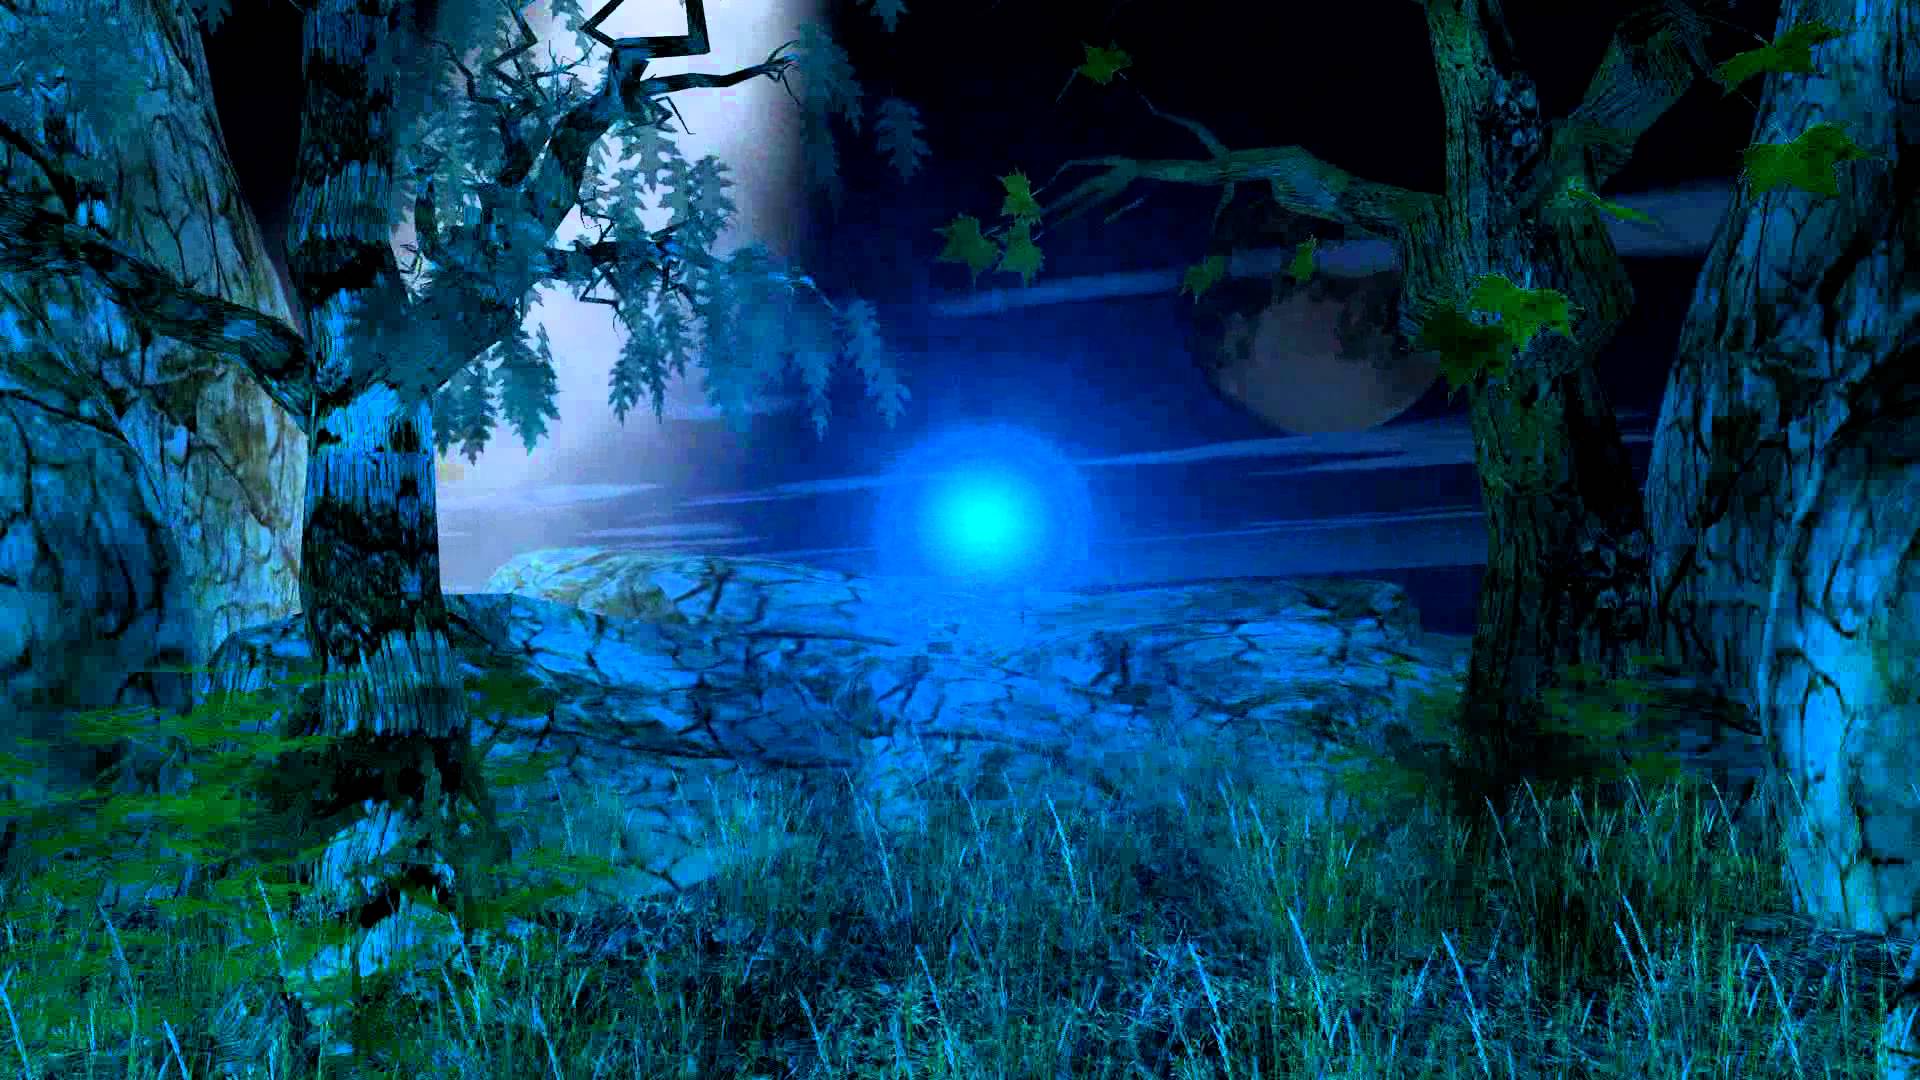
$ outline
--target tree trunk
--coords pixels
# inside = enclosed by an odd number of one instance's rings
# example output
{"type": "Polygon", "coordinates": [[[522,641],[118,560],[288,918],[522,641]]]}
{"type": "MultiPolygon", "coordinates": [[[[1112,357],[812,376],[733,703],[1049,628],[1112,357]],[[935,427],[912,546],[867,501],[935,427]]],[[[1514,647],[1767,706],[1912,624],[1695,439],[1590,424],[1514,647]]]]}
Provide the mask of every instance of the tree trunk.
{"type": "Polygon", "coordinates": [[[342,775],[331,797],[339,809],[366,804],[366,817],[333,838],[316,873],[315,889],[356,936],[349,948],[325,953],[311,974],[321,977],[351,969],[355,980],[393,969],[408,947],[446,938],[427,924],[451,925],[416,895],[442,899],[454,885],[444,860],[409,836],[468,780],[456,768],[469,739],[466,705],[449,648],[439,565],[430,400],[379,373],[406,367],[366,353],[354,320],[375,307],[397,310],[405,301],[389,232],[394,144],[392,78],[368,59],[392,45],[398,32],[396,0],[321,0],[307,14],[304,37],[308,90],[295,184],[288,266],[309,313],[308,339],[316,377],[302,549],[301,598],[311,646],[322,677],[318,722],[321,732],[350,737],[370,775],[342,775]],[[368,864],[391,859],[375,874],[368,864]]]}
{"type": "Polygon", "coordinates": [[[1456,791],[1477,814],[1481,795],[1501,794],[1544,766],[1584,766],[1583,755],[1544,755],[1554,747],[1538,737],[1545,690],[1556,686],[1566,665],[1578,664],[1600,677],[1619,673],[1644,646],[1649,607],[1647,530],[1620,436],[1592,366],[1633,303],[1630,284],[1599,216],[1574,196],[1600,190],[1625,164],[1639,140],[1693,85],[1711,24],[1689,4],[1656,0],[1622,17],[1578,107],[1550,121],[1543,117],[1535,86],[1518,61],[1499,0],[1422,0],[1446,117],[1446,188],[1439,196],[1376,183],[1343,171],[1297,146],[1233,150],[1193,121],[1158,113],[1195,134],[1209,151],[1205,160],[1092,159],[1074,163],[1104,170],[1055,198],[1047,210],[1056,224],[1118,197],[1136,180],[1219,186],[1229,202],[1236,184],[1261,182],[1281,210],[1392,243],[1403,271],[1396,332],[1402,348],[1421,349],[1422,329],[1443,310],[1468,318],[1481,279],[1496,276],[1524,289],[1557,291],[1573,305],[1566,334],[1543,331],[1507,361],[1507,370],[1477,378],[1470,393],[1477,459],[1489,522],[1490,548],[1463,716],[1467,762],[1456,791]]]}
{"type": "MultiPolygon", "coordinates": [[[[1784,190],[1738,197],[1699,281],[1657,430],[1648,489],[1660,631],[1666,648],[1724,680],[1728,693],[1757,713],[1785,788],[1790,880],[1802,909],[1832,926],[1911,939],[1920,932],[1920,571],[1920,189],[1920,7],[1905,0],[1784,0],[1778,28],[1816,19],[1845,32],[1813,50],[1813,74],[1766,77],[1754,141],[1786,143],[1817,123],[1833,123],[1876,158],[1839,165],[1837,196],[1784,190]]],[[[1883,1076],[1920,1078],[1920,977],[1911,960],[1883,1038],[1883,1076]]]]}
{"type": "Polygon", "coordinates": [[[1647,543],[1644,522],[1616,422],[1594,375],[1594,361],[1632,305],[1631,286],[1603,226],[1595,219],[1543,221],[1536,188],[1548,170],[1549,135],[1532,81],[1517,63],[1497,0],[1432,0],[1426,7],[1447,118],[1447,184],[1431,228],[1414,246],[1409,284],[1426,279],[1425,293],[1466,299],[1480,275],[1499,274],[1524,287],[1558,289],[1577,305],[1572,338],[1544,332],[1498,376],[1471,390],[1471,420],[1489,532],[1489,557],[1481,591],[1466,694],[1466,730],[1486,794],[1500,795],[1540,763],[1541,690],[1553,685],[1560,667],[1577,663],[1614,671],[1645,640],[1647,543]]]}
{"type": "MultiPolygon", "coordinates": [[[[61,274],[0,273],[0,323],[29,327],[26,352],[0,343],[0,369],[31,392],[0,394],[0,427],[14,435],[0,442],[0,513],[17,539],[0,554],[0,620],[11,624],[0,657],[0,738],[24,732],[60,741],[68,712],[115,705],[186,706],[192,683],[148,670],[166,665],[201,665],[236,630],[286,617],[297,610],[298,519],[307,441],[299,421],[278,408],[239,365],[175,340],[126,331],[141,324],[99,291],[61,274]]],[[[9,90],[10,116],[28,116],[26,134],[57,156],[104,168],[106,174],[79,192],[95,231],[194,289],[287,321],[287,299],[227,157],[198,29],[176,4],[162,0],[33,0],[17,5],[20,18],[80,25],[110,10],[127,65],[155,97],[156,115],[134,143],[104,147],[95,137],[95,117],[71,115],[58,97],[9,90]]],[[[23,193],[49,191],[47,179],[24,154],[7,152],[0,185],[23,193]]],[[[57,788],[92,780],[92,756],[75,754],[48,777],[57,788]]],[[[14,55],[4,24],[0,17],[0,57],[14,55]]]]}

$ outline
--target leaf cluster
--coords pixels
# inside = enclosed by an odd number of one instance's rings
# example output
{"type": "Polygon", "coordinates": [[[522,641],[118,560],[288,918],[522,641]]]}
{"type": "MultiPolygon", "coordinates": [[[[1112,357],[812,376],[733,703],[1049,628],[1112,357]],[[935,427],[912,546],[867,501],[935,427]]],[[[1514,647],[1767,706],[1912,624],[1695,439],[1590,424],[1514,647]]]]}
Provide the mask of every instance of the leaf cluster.
{"type": "MultiPolygon", "coordinates": [[[[661,420],[669,379],[685,376],[696,362],[704,368],[708,398],[738,430],[758,409],[762,393],[778,390],[787,369],[801,375],[817,431],[824,431],[832,370],[845,358],[861,372],[889,424],[898,418],[907,399],[869,304],[831,302],[808,276],[753,245],[723,256],[715,250],[735,219],[734,181],[726,165],[712,154],[692,161],[678,149],[675,123],[664,109],[652,118],[625,118],[590,151],[579,195],[580,215],[589,232],[561,255],[576,298],[614,307],[625,337],[609,373],[609,403],[620,421],[644,399],[661,420]],[[610,245],[622,252],[615,260],[590,253],[610,245]],[[669,219],[664,229],[649,226],[663,212],[669,219]]],[[[498,419],[508,420],[530,452],[556,416],[557,381],[546,332],[524,323],[435,392],[435,444],[441,455],[454,450],[475,461],[498,419]]],[[[499,277],[536,282],[550,276],[534,263],[506,265],[507,256],[553,258],[542,236],[504,245],[486,241],[532,221],[478,222],[485,173],[471,163],[495,161],[503,146],[491,131],[489,110],[470,109],[464,138],[440,139],[448,161],[461,162],[461,224],[479,245],[470,250],[499,277]]],[[[843,52],[821,26],[808,25],[798,40],[801,104],[812,122],[838,116],[857,129],[864,118],[862,91],[843,52]]],[[[883,146],[903,173],[914,170],[926,153],[917,113],[906,102],[883,101],[877,122],[883,146]]],[[[459,268],[431,267],[422,277],[428,286],[458,282],[459,268]]],[[[493,302],[518,301],[524,319],[526,299],[495,296],[493,302]]]]}
{"type": "MultiPolygon", "coordinates": [[[[1744,150],[1742,178],[1754,194],[1761,195],[1784,188],[1827,197],[1838,197],[1837,167],[1843,163],[1880,157],[1857,145],[1843,129],[1830,122],[1815,123],[1786,143],[1755,143],[1744,150]]],[[[1729,95],[1751,79],[1765,75],[1815,75],[1812,49],[1843,37],[1849,31],[1816,19],[1797,21],[1764,46],[1738,54],[1718,67],[1714,75],[1729,95]]]]}
{"type": "Polygon", "coordinates": [[[1028,177],[1020,170],[998,178],[1004,194],[999,214],[1007,223],[989,232],[983,229],[979,220],[971,215],[957,215],[950,224],[937,229],[946,242],[936,261],[961,263],[969,269],[971,280],[976,283],[980,273],[991,268],[1020,275],[1024,284],[1030,284],[1044,262],[1044,256],[1034,239],[1033,229],[1043,215],[1043,209],[1036,199],[1028,177]]]}
{"type": "Polygon", "coordinates": [[[1844,31],[1819,20],[1803,20],[1795,23],[1782,32],[1776,39],[1758,48],[1739,53],[1715,69],[1715,77],[1729,95],[1750,79],[1766,74],[1812,74],[1815,70],[1811,54],[1812,48],[1844,36],[1844,31]]]}
{"type": "Polygon", "coordinates": [[[1570,337],[1575,310],[1568,297],[1554,289],[1524,289],[1502,275],[1482,275],[1464,309],[1449,307],[1436,309],[1423,320],[1417,343],[1420,348],[1440,353],[1441,372],[1453,392],[1482,378],[1497,379],[1503,377],[1511,360],[1545,329],[1570,337]]]}

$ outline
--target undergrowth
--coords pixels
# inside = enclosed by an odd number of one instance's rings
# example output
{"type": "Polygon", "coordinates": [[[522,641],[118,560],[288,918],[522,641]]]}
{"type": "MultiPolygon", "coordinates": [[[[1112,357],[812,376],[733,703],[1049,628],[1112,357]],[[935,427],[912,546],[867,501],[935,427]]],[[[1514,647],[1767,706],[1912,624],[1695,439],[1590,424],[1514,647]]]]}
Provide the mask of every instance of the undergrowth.
{"type": "Polygon", "coordinates": [[[1737,818],[1721,792],[1682,774],[1612,778],[1625,799],[1524,787],[1506,804],[1469,815],[1372,772],[1378,807],[1338,820],[1295,813],[1284,785],[1236,787],[1201,746],[1157,777],[1158,800],[1092,805],[1043,788],[987,803],[959,790],[930,796],[914,817],[889,819],[848,785],[834,798],[749,773],[699,794],[698,825],[715,873],[695,888],[565,908],[552,904],[616,862],[622,815],[600,792],[572,792],[565,848],[507,856],[515,824],[491,820],[484,790],[539,780],[542,762],[485,768],[468,813],[437,835],[463,855],[468,894],[440,908],[450,935],[393,976],[342,987],[355,1059],[322,1058],[299,1006],[301,965],[340,932],[314,910],[306,868],[350,807],[324,822],[304,816],[326,800],[324,774],[355,752],[335,737],[277,731],[287,696],[231,696],[185,718],[122,711],[87,716],[75,734],[119,746],[122,766],[83,792],[5,804],[12,850],[0,889],[0,1041],[23,1077],[390,1076],[420,1077],[897,1078],[1684,1077],[1867,1077],[1892,981],[1869,948],[1822,960],[1791,941],[1753,939],[1753,919],[1791,909],[1781,878],[1781,823],[1767,811],[1737,818]]]}

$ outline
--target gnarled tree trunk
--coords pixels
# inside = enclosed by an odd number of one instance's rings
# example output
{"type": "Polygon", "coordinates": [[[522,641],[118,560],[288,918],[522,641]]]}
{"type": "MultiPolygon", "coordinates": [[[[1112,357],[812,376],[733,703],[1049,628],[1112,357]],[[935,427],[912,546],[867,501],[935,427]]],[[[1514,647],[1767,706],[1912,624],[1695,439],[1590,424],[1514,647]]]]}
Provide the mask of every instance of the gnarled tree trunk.
{"type": "MultiPolygon", "coordinates": [[[[116,705],[183,707],[190,699],[191,681],[148,669],[205,663],[232,632],[296,611],[300,480],[308,452],[303,428],[225,356],[150,333],[103,290],[67,275],[0,270],[0,324],[21,330],[0,340],[0,529],[10,537],[0,559],[0,740],[25,733],[60,742],[71,712],[116,705]]],[[[70,91],[44,85],[3,89],[26,142],[40,144],[55,162],[85,161],[99,170],[71,193],[93,231],[194,289],[286,321],[287,299],[227,157],[198,26],[171,0],[22,0],[0,15],[0,57],[15,58],[12,31],[38,21],[111,35],[124,52],[118,61],[152,96],[155,115],[136,142],[106,146],[97,129],[105,117],[72,107],[70,91]]],[[[43,169],[9,140],[0,185],[51,207],[60,201],[43,169]]],[[[50,763],[48,784],[58,790],[92,780],[92,756],[77,750],[50,763]]],[[[81,58],[55,53],[56,62],[81,64],[81,58]]]]}
{"type": "MultiPolygon", "coordinates": [[[[1799,905],[1829,925],[1911,940],[1920,935],[1920,428],[1920,5],[1902,0],[1784,0],[1779,27],[1818,20],[1844,32],[1813,51],[1814,74],[1767,77],[1755,130],[1755,142],[1785,143],[1817,123],[1834,123],[1875,158],[1841,165],[1834,197],[1793,190],[1741,194],[1719,236],[1697,289],[1657,430],[1648,492],[1660,630],[1668,648],[1716,675],[1762,722],[1784,790],[1790,877],[1799,905]]],[[[1920,1077],[1920,981],[1911,961],[1883,1039],[1883,1076],[1920,1077]]]]}
{"type": "Polygon", "coordinates": [[[361,789],[335,789],[336,811],[369,802],[367,816],[330,839],[314,887],[337,918],[359,929],[347,950],[326,953],[308,974],[325,977],[351,967],[356,979],[387,970],[403,950],[443,937],[452,926],[411,893],[446,897],[454,885],[443,859],[409,835],[468,779],[455,774],[469,741],[466,703],[450,651],[439,567],[430,397],[377,374],[406,368],[406,359],[363,355],[369,335],[355,332],[353,322],[371,309],[399,310],[405,302],[390,234],[394,138],[393,74],[370,62],[399,33],[403,7],[397,0],[320,0],[308,10],[303,36],[307,89],[288,249],[289,270],[308,312],[308,342],[315,383],[299,590],[311,648],[322,678],[318,730],[354,740],[372,765],[361,789]],[[392,861],[375,874],[368,867],[382,859],[392,861]]]}
{"type": "MultiPolygon", "coordinates": [[[[1517,62],[1498,0],[1430,0],[1426,7],[1448,125],[1447,182],[1424,249],[1428,274],[1442,282],[1435,295],[1466,298],[1481,275],[1499,274],[1524,287],[1560,290],[1577,306],[1572,337],[1541,333],[1507,370],[1471,390],[1471,419],[1489,534],[1488,565],[1481,589],[1467,688],[1465,722],[1485,778],[1498,792],[1538,761],[1542,693],[1567,664],[1616,671],[1645,641],[1647,536],[1619,431],[1594,371],[1594,361],[1633,303],[1630,282],[1598,218],[1547,220],[1541,211],[1542,189],[1568,174],[1565,145],[1541,115],[1534,84],[1517,62]]],[[[1676,70],[1668,98],[1677,97],[1691,77],[1676,70]]]]}

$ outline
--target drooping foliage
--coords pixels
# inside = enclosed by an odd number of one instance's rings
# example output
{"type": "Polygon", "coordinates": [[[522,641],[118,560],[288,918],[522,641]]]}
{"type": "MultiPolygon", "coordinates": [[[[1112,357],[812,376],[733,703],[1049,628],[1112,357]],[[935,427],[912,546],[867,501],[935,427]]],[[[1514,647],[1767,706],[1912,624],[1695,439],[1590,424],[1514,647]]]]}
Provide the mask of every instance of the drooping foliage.
{"type": "MultiPolygon", "coordinates": [[[[507,419],[530,450],[555,416],[550,356],[534,345],[538,329],[519,326],[533,289],[549,283],[618,309],[624,331],[658,336],[625,344],[610,373],[610,400],[621,419],[643,392],[660,416],[667,378],[685,375],[691,362],[703,366],[712,403],[742,409],[778,387],[789,367],[801,376],[819,428],[833,369],[842,358],[853,360],[882,414],[897,419],[908,395],[892,369],[870,305],[856,318],[827,300],[813,279],[759,255],[715,251],[736,213],[728,169],[714,156],[692,161],[679,151],[676,119],[664,92],[656,92],[590,146],[573,201],[590,234],[563,252],[549,246],[552,218],[526,199],[526,183],[566,116],[593,100],[605,49],[584,32],[580,0],[558,0],[553,9],[588,59],[565,61],[530,48],[532,37],[513,7],[475,1],[440,4],[419,48],[403,48],[396,32],[366,62],[394,78],[395,221],[428,208],[437,236],[416,236],[404,273],[410,299],[441,298],[429,306],[362,310],[351,328],[386,354],[434,357],[440,371],[421,373],[435,399],[437,450],[477,457],[497,419],[507,419]],[[482,336],[467,368],[448,368],[443,315],[491,307],[515,310],[514,331],[482,336]],[[783,320],[796,329],[792,341],[773,331],[783,320]]],[[[17,149],[53,143],[31,179],[50,184],[81,215],[87,186],[107,183],[105,148],[138,136],[159,100],[116,55],[134,40],[116,6],[87,0],[57,6],[29,1],[0,13],[7,44],[4,81],[24,93],[0,95],[0,118],[17,149]],[[46,130],[40,116],[69,117],[66,131],[46,130]],[[100,32],[73,35],[76,19],[100,32]]],[[[777,54],[765,71],[786,84],[801,108],[809,183],[836,199],[839,185],[835,122],[861,132],[865,98],[845,53],[822,26],[801,26],[792,54],[777,54]]],[[[878,149],[904,178],[917,172],[929,152],[918,112],[904,101],[882,101],[874,132],[878,149]]],[[[193,11],[213,30],[231,11],[221,0],[195,0],[193,11]]],[[[875,3],[873,13],[891,25],[905,7],[875,3]]]]}
{"type": "MultiPolygon", "coordinates": [[[[662,418],[668,380],[686,376],[691,362],[702,365],[708,400],[740,426],[763,395],[777,393],[790,368],[802,381],[816,430],[826,427],[829,385],[839,358],[851,359],[889,424],[904,410],[907,394],[888,360],[871,307],[837,307],[811,279],[752,246],[724,255],[716,250],[735,215],[730,168],[714,157],[690,160],[679,150],[677,117],[664,105],[644,117],[624,117],[590,150],[578,189],[578,213],[589,232],[559,257],[531,232],[546,229],[498,196],[499,176],[539,141],[517,149],[509,132],[551,133],[562,116],[591,97],[586,60],[532,66],[524,52],[497,66],[512,74],[465,70],[469,92],[445,99],[442,117],[400,145],[404,173],[420,181],[395,204],[433,194],[436,214],[472,236],[509,236],[508,244],[489,244],[483,259],[434,258],[422,247],[408,274],[416,293],[449,284],[483,289],[494,281],[568,283],[577,298],[614,307],[625,339],[609,372],[609,403],[620,420],[642,399],[662,418]],[[476,260],[487,268],[483,281],[473,281],[476,260]],[[665,227],[648,228],[662,214],[665,227]]],[[[531,451],[555,414],[551,355],[529,343],[522,328],[477,357],[470,368],[436,390],[436,450],[478,457],[496,416],[508,420],[531,451]]],[[[837,183],[837,156],[828,121],[839,119],[859,131],[863,98],[844,51],[817,25],[801,26],[791,72],[780,71],[801,106],[811,182],[830,192],[837,183]]],[[[906,178],[928,153],[913,107],[893,99],[882,105],[878,147],[906,178]]],[[[520,26],[495,18],[485,56],[512,54],[520,26]]],[[[578,35],[578,4],[563,4],[556,10],[578,35]]],[[[526,297],[494,293],[489,300],[523,304],[526,297]]],[[[457,254],[449,236],[439,236],[441,254],[457,254]]]]}
{"type": "MultiPolygon", "coordinates": [[[[663,105],[645,118],[625,117],[591,148],[578,188],[578,213],[590,236],[576,240],[556,274],[545,273],[555,255],[532,241],[505,246],[525,254],[519,265],[502,265],[502,252],[489,249],[485,260],[506,278],[570,285],[576,298],[614,306],[625,338],[609,372],[609,404],[621,420],[643,397],[660,419],[669,381],[701,365],[708,399],[739,427],[762,396],[777,392],[788,369],[800,376],[817,432],[824,432],[832,373],[841,358],[852,361],[889,424],[901,414],[908,394],[892,368],[870,306],[852,309],[829,300],[814,280],[753,245],[725,254],[717,250],[737,212],[730,169],[713,155],[694,160],[680,152],[675,114],[663,105]],[[624,243],[636,257],[604,257],[624,243]],[[865,325],[849,318],[853,310],[864,311],[865,325]],[[648,228],[664,214],[665,226],[648,228]]],[[[489,96],[471,94],[450,103],[451,120],[426,129],[414,150],[423,190],[458,192],[450,207],[464,226],[491,224],[494,233],[531,224],[507,219],[487,189],[514,151],[504,135],[500,108],[489,96]]],[[[802,107],[807,167],[813,184],[832,195],[839,176],[830,120],[838,119],[858,131],[864,117],[862,93],[843,50],[819,26],[801,27],[793,65],[781,75],[802,107]]],[[[554,415],[549,357],[509,337],[474,362],[530,450],[554,415]]],[[[529,130],[552,130],[559,117],[590,97],[582,61],[529,68],[523,54],[511,60],[515,78],[497,77],[517,93],[517,122],[529,130]]],[[[435,394],[437,449],[476,457],[487,439],[476,430],[493,415],[482,407],[482,375],[452,379],[435,394]]],[[[916,171],[928,151],[914,108],[890,99],[881,106],[877,144],[904,179],[916,171]]],[[[421,258],[412,281],[422,291],[468,270],[421,258]]],[[[489,48],[511,52],[515,26],[502,21],[489,48]]],[[[571,3],[555,9],[572,27],[581,13],[571,3]]]]}
{"type": "Polygon", "coordinates": [[[887,98],[881,104],[875,122],[880,151],[885,155],[896,172],[904,178],[913,177],[930,150],[921,135],[923,128],[917,109],[909,103],[896,98],[887,98]]]}
{"type": "Polygon", "coordinates": [[[837,118],[859,133],[864,117],[864,92],[843,49],[819,24],[809,23],[801,28],[797,49],[799,62],[805,73],[801,81],[799,95],[803,108],[802,134],[808,187],[825,192],[836,204],[843,194],[838,153],[832,134],[831,121],[837,118]]]}

